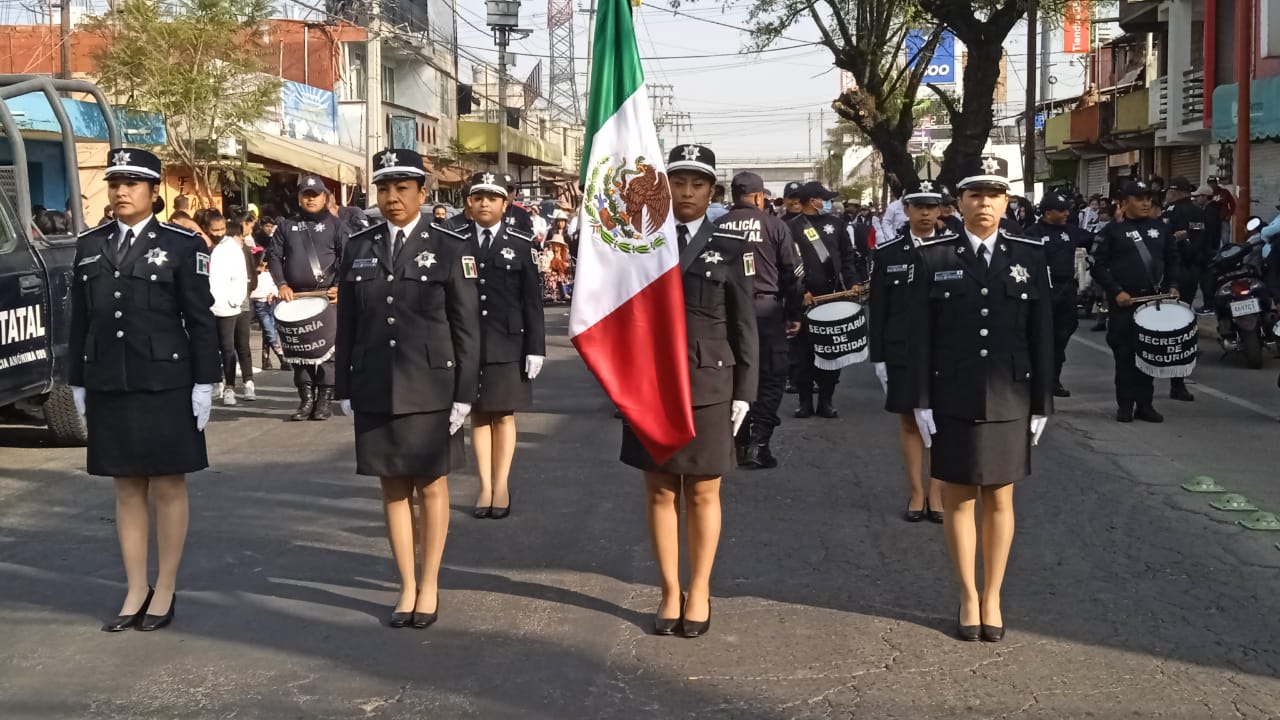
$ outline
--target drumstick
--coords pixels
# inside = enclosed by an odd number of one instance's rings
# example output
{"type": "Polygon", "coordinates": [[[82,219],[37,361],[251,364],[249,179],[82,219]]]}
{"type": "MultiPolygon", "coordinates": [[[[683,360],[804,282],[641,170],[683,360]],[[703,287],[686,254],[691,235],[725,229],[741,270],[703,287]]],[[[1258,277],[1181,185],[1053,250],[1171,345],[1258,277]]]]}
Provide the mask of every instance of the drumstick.
{"type": "Polygon", "coordinates": [[[1130,297],[1130,305],[1134,304],[1162,300],[1176,299],[1174,295],[1167,293],[1159,294],[1146,296],[1134,297],[1130,297]]]}
{"type": "Polygon", "coordinates": [[[862,284],[848,290],[812,297],[809,304],[817,304],[841,298],[850,297],[860,297],[869,294],[869,288],[867,284],[862,284]]]}
{"type": "Polygon", "coordinates": [[[295,298],[316,297],[328,297],[328,290],[316,290],[314,291],[298,291],[293,293],[295,298]]]}

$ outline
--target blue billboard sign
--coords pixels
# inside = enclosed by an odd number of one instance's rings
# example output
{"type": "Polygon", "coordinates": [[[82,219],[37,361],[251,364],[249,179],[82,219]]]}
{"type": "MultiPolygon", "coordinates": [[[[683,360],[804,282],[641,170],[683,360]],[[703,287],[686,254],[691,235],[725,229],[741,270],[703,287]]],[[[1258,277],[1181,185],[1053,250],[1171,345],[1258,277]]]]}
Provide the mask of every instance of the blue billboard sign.
{"type": "MultiPolygon", "coordinates": [[[[956,82],[956,59],[954,35],[948,31],[943,31],[925,72],[923,82],[935,84],[947,84],[956,82]]],[[[926,31],[918,30],[909,30],[906,37],[907,67],[914,67],[927,39],[926,31]]]]}
{"type": "Polygon", "coordinates": [[[337,99],[335,93],[303,84],[284,80],[281,89],[282,111],[282,129],[285,136],[297,139],[333,144],[337,144],[337,99]]]}

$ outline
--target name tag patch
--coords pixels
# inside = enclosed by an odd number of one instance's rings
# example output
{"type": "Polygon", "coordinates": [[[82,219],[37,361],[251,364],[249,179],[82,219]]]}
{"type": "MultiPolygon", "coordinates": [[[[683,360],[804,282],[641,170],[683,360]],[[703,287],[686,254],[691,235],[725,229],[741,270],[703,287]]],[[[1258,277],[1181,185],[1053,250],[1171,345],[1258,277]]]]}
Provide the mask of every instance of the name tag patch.
{"type": "Polygon", "coordinates": [[[81,266],[89,264],[96,262],[100,259],[101,255],[96,255],[87,257],[80,260],[77,264],[77,266],[81,266]]]}
{"type": "Polygon", "coordinates": [[[908,272],[910,265],[908,264],[901,264],[897,265],[889,265],[885,268],[887,273],[899,273],[908,272]]]}
{"type": "Polygon", "coordinates": [[[939,271],[934,273],[933,280],[935,282],[964,279],[964,270],[949,270],[947,271],[939,271]]]}
{"type": "Polygon", "coordinates": [[[377,258],[358,258],[353,260],[352,267],[354,269],[359,269],[375,267],[377,264],[377,258]]]}

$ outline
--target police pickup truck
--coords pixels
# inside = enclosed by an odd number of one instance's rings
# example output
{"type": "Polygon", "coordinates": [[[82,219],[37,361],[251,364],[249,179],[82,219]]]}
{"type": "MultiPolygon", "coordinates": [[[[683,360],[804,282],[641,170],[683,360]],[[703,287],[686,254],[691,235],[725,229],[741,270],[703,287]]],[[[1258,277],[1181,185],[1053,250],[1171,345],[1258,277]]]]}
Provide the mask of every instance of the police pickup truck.
{"type": "Polygon", "coordinates": [[[33,93],[44,94],[61,128],[62,163],[68,198],[80,199],[79,176],[74,129],[59,97],[71,93],[91,95],[101,110],[111,144],[120,144],[120,135],[112,109],[96,86],[83,81],[57,80],[42,76],[0,75],[0,143],[7,143],[7,157],[0,164],[12,167],[12,184],[0,192],[0,422],[44,423],[59,443],[74,445],[85,443],[87,432],[76,410],[66,379],[72,267],[76,246],[76,230],[85,227],[81,202],[70,202],[71,234],[46,236],[36,230],[32,216],[31,181],[26,143],[20,126],[9,106],[12,99],[33,93]]]}

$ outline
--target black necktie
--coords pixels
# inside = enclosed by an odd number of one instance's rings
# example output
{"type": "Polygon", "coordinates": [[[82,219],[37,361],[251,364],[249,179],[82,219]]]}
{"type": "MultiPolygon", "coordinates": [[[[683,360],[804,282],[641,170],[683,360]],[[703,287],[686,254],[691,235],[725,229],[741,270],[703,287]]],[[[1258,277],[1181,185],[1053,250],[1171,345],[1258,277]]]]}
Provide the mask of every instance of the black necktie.
{"type": "Polygon", "coordinates": [[[130,228],[122,238],[116,252],[122,257],[131,247],[135,237],[134,231],[130,228]]]}
{"type": "Polygon", "coordinates": [[[989,265],[987,254],[987,247],[984,243],[980,243],[977,249],[977,253],[980,260],[982,260],[984,264],[989,265]]]}
{"type": "Polygon", "coordinates": [[[488,250],[492,242],[492,232],[488,229],[484,229],[482,232],[482,250],[488,250]]]}
{"type": "Polygon", "coordinates": [[[677,233],[678,251],[682,253],[688,245],[690,239],[687,225],[679,224],[677,227],[677,233]]]}
{"type": "Polygon", "coordinates": [[[393,255],[393,260],[399,257],[400,252],[404,245],[405,241],[405,234],[403,229],[398,229],[395,239],[395,243],[393,255]]]}

